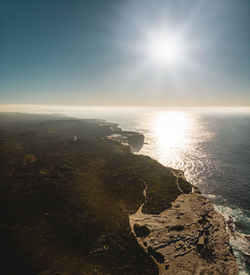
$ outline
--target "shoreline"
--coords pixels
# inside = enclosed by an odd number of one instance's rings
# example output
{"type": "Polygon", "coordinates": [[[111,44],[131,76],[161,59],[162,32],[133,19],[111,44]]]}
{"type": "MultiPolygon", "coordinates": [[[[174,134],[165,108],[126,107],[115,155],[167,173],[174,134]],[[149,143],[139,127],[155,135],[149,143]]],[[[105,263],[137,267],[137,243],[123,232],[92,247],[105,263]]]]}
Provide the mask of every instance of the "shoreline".
{"type": "MultiPolygon", "coordinates": [[[[248,271],[247,266],[249,265],[250,245],[250,234],[242,232],[234,223],[237,222],[237,217],[232,216],[229,214],[222,211],[223,208],[232,208],[223,204],[218,204],[212,200],[207,196],[200,191],[196,186],[192,185],[192,192],[198,192],[204,197],[208,199],[213,206],[216,212],[223,217],[226,225],[225,225],[227,233],[229,236],[229,241],[230,245],[233,250],[236,260],[238,267],[238,271],[240,275],[247,275],[248,271]],[[229,225],[230,220],[233,222],[234,231],[232,232],[229,225]]],[[[180,177],[183,177],[185,181],[186,179],[182,170],[166,166],[165,167],[169,168],[173,172],[180,173],[180,177]]],[[[237,207],[241,212],[245,210],[237,207]]],[[[216,197],[215,195],[209,194],[211,196],[216,197]]],[[[140,151],[136,153],[140,155],[140,151]]],[[[136,131],[136,129],[133,130],[136,131]]],[[[232,210],[233,212],[233,207],[232,210]]]]}
{"type": "MultiPolygon", "coordinates": [[[[250,253],[250,235],[245,234],[238,232],[232,232],[228,226],[228,221],[226,216],[222,212],[215,210],[217,214],[223,217],[223,221],[225,225],[225,232],[228,236],[230,247],[233,251],[234,259],[236,260],[237,270],[234,274],[239,274],[246,275],[245,270],[245,264],[246,258],[242,263],[242,257],[248,257],[248,253],[250,253]],[[240,245],[244,247],[242,248],[238,249],[240,245]]],[[[178,190],[182,193],[183,192],[178,183],[180,177],[185,181],[187,181],[182,170],[170,167],[164,166],[171,171],[176,178],[176,182],[178,190]]],[[[216,204],[215,204],[204,194],[202,194],[198,188],[191,184],[192,186],[192,193],[199,193],[202,197],[207,199],[214,209],[216,208],[216,204]]],[[[119,138],[113,138],[124,145],[130,146],[131,152],[140,155],[139,151],[134,151],[132,147],[128,142],[124,144],[119,138]]],[[[140,209],[142,215],[149,215],[142,213],[142,209],[146,201],[146,199],[143,204],[138,208],[137,213],[140,209]]],[[[130,221],[131,228],[133,233],[135,234],[132,226],[130,221]]],[[[138,242],[144,249],[148,253],[144,246],[138,242]]],[[[169,274],[163,272],[162,274],[169,274]]],[[[160,265],[158,269],[161,269],[160,265]]],[[[140,148],[144,147],[142,145],[140,148]]],[[[132,216],[134,215],[129,215],[132,216]]]]}
{"type": "MultiPolygon", "coordinates": [[[[236,258],[229,243],[229,233],[226,227],[226,220],[221,214],[215,210],[213,204],[193,186],[191,194],[180,194],[172,204],[171,208],[163,211],[158,215],[146,214],[142,212],[142,208],[147,199],[146,194],[147,184],[143,192],[145,200],[135,214],[129,215],[131,230],[137,239],[138,243],[153,259],[158,266],[160,275],[178,274],[181,269],[186,274],[200,274],[200,272],[206,272],[203,274],[213,274],[210,272],[217,272],[218,270],[224,274],[234,275],[239,274],[238,266],[236,262],[236,258]],[[134,228],[135,226],[149,229],[149,234],[143,237],[136,235],[134,228]],[[215,232],[209,234],[212,228],[215,232]],[[196,204],[196,211],[192,210],[196,204]],[[203,230],[204,234],[199,233],[203,230]]],[[[177,187],[180,176],[185,179],[183,171],[169,168],[175,176],[177,187]]]]}

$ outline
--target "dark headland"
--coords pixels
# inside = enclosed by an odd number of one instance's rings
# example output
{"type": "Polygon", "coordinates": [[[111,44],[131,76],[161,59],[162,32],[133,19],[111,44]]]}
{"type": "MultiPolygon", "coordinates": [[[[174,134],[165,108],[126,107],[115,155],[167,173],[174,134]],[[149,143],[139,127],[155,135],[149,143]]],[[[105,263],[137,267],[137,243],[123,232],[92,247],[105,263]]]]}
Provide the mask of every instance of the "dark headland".
{"type": "Polygon", "coordinates": [[[127,274],[197,274],[238,274],[238,270],[225,227],[225,222],[221,215],[214,211],[212,204],[187,182],[181,172],[165,167],[149,157],[133,154],[132,151],[137,151],[143,146],[144,138],[141,134],[123,131],[115,124],[103,120],[79,119],[65,117],[57,114],[51,115],[33,115],[17,113],[0,113],[0,168],[1,172],[0,193],[0,273],[7,275],[38,275],[127,274]]]}

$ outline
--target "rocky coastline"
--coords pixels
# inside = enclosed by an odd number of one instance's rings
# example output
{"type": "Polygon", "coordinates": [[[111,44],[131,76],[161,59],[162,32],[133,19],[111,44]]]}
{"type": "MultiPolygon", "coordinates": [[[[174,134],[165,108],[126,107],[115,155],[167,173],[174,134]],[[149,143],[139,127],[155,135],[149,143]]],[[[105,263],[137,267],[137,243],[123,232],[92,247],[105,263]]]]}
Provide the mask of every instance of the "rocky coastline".
{"type": "Polygon", "coordinates": [[[120,143],[125,145],[129,145],[132,152],[139,152],[142,147],[143,147],[144,141],[144,136],[143,134],[129,131],[123,131],[120,133],[116,133],[109,136],[108,137],[109,139],[120,142],[120,143]]]}
{"type": "MultiPolygon", "coordinates": [[[[173,274],[183,275],[200,274],[220,274],[235,275],[239,274],[235,257],[229,242],[229,233],[226,228],[226,223],[222,215],[215,211],[211,202],[196,189],[193,189],[192,193],[186,194],[182,194],[172,203],[171,208],[164,211],[157,215],[148,214],[142,213],[143,204],[134,215],[130,215],[130,223],[132,230],[141,246],[152,257],[159,267],[159,274],[164,274],[168,275],[173,274]],[[141,235],[140,232],[147,232],[141,235]]],[[[147,201],[146,195],[146,189],[144,190],[145,202],[147,201]]]]}

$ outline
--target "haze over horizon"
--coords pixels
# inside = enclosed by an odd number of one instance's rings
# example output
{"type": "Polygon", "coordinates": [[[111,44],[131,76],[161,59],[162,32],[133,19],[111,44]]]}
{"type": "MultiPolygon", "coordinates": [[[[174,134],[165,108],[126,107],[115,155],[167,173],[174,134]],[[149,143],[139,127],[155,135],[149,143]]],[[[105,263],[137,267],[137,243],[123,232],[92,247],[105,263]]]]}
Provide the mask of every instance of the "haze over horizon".
{"type": "Polygon", "coordinates": [[[58,1],[23,1],[13,0],[0,3],[1,31],[0,58],[0,105],[18,105],[22,104],[43,105],[100,106],[250,106],[250,2],[246,0],[223,0],[212,3],[208,0],[176,1],[151,0],[123,1],[110,0],[106,1],[58,1]]]}

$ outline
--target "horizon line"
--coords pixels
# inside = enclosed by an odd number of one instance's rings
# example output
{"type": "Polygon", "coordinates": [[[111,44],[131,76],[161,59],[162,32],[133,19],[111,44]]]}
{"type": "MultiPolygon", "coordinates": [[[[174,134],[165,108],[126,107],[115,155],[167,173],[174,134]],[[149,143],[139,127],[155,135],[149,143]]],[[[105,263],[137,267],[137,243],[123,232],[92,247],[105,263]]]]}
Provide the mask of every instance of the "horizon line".
{"type": "Polygon", "coordinates": [[[116,107],[143,107],[153,107],[151,108],[157,107],[155,108],[162,107],[173,107],[190,108],[188,107],[197,108],[195,107],[200,108],[250,108],[250,105],[81,105],[61,104],[26,104],[20,103],[22,104],[0,104],[0,110],[2,106],[3,107],[25,106],[40,107],[67,107],[72,108],[91,107],[111,107],[109,108],[116,107]]]}

